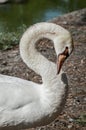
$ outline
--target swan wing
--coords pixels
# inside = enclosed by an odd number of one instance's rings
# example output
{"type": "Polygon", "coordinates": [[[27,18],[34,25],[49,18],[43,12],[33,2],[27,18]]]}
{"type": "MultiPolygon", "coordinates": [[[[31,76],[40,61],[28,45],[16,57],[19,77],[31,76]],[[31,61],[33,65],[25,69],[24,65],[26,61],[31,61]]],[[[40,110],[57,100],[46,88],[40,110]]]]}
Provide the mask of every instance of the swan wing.
{"type": "Polygon", "coordinates": [[[39,99],[39,85],[30,81],[25,80],[18,78],[9,76],[1,75],[0,76],[0,109],[16,109],[20,107],[24,107],[26,105],[31,104],[38,101],[39,99]]]}

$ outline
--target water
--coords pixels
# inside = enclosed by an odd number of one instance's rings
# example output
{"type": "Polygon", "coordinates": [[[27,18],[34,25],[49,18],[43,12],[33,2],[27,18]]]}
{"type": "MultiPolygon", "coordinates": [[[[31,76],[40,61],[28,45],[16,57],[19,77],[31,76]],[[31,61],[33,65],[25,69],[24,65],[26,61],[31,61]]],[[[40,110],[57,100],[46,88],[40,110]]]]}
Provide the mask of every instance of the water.
{"type": "Polygon", "coordinates": [[[60,15],[62,15],[66,13],[68,13],[75,10],[81,9],[85,7],[86,7],[86,0],[28,0],[28,3],[24,4],[12,4],[0,5],[0,50],[4,50],[12,48],[12,47],[20,42],[20,39],[23,33],[26,29],[26,28],[35,23],[49,20],[60,15]]]}
{"type": "Polygon", "coordinates": [[[9,32],[14,32],[18,29],[25,25],[26,26],[28,26],[34,23],[40,22],[42,21],[46,21],[53,18],[66,13],[86,7],[86,0],[29,0],[28,3],[24,4],[12,4],[0,5],[0,32],[5,32],[7,30],[9,32]]]}

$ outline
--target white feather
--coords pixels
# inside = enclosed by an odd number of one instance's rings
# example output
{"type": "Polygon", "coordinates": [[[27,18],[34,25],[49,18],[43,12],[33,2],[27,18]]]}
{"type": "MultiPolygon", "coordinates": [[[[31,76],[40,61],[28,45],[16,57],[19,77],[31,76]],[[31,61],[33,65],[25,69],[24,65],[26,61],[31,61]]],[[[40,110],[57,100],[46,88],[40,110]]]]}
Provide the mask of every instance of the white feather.
{"type": "Polygon", "coordinates": [[[16,77],[12,77],[4,75],[0,75],[0,128],[4,128],[8,129],[13,128],[17,130],[19,128],[29,128],[48,124],[54,120],[60,112],[64,105],[67,93],[68,88],[67,87],[67,80],[65,74],[61,71],[60,75],[55,74],[57,73],[57,65],[49,61],[43,56],[35,49],[35,44],[39,39],[44,37],[52,40],[54,44],[57,55],[62,51],[61,48],[63,49],[63,45],[62,41],[65,41],[64,46],[65,47],[66,47],[66,43],[70,46],[72,45],[71,40],[70,33],[66,30],[58,25],[51,23],[39,23],[30,27],[23,35],[20,41],[20,53],[23,60],[29,67],[42,76],[43,84],[39,85],[30,81],[24,80],[16,77]],[[70,42],[68,43],[68,39],[70,39],[70,42]],[[62,36],[62,40],[61,42],[61,38],[62,36]],[[60,36],[60,41],[59,39],[60,36]]]}

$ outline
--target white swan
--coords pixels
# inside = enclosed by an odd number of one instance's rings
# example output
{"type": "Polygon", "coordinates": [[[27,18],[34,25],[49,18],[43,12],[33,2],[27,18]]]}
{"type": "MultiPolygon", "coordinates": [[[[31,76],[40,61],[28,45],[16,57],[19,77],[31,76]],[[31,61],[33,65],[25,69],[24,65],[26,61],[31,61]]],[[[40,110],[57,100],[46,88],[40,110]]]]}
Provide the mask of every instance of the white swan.
{"type": "Polygon", "coordinates": [[[52,23],[48,23],[44,22],[46,23],[39,23],[32,26],[28,29],[27,30],[22,37],[20,43],[20,53],[23,60],[29,67],[42,76],[43,84],[37,84],[30,81],[27,81],[19,78],[2,75],[0,75],[0,128],[9,129],[14,128],[15,130],[23,128],[30,128],[43,125],[46,125],[53,121],[57,116],[60,112],[64,105],[67,93],[67,82],[65,74],[61,71],[60,70],[63,63],[67,56],[71,53],[73,48],[72,39],[70,33],[65,29],[58,25],[52,23]],[[40,39],[44,37],[50,39],[53,41],[55,49],[57,56],[57,61],[59,61],[55,64],[51,62],[38,52],[35,48],[35,43],[40,39]],[[58,73],[57,70],[57,65],[58,64],[58,73]]]}

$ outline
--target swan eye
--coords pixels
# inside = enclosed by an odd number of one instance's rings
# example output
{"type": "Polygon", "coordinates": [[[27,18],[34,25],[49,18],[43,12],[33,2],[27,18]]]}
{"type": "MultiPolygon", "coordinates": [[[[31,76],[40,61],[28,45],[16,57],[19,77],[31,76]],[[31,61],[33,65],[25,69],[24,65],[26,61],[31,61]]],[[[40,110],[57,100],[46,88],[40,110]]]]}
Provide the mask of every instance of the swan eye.
{"type": "Polygon", "coordinates": [[[64,52],[62,54],[66,56],[66,59],[69,55],[69,51],[68,47],[66,47],[64,52]]]}

